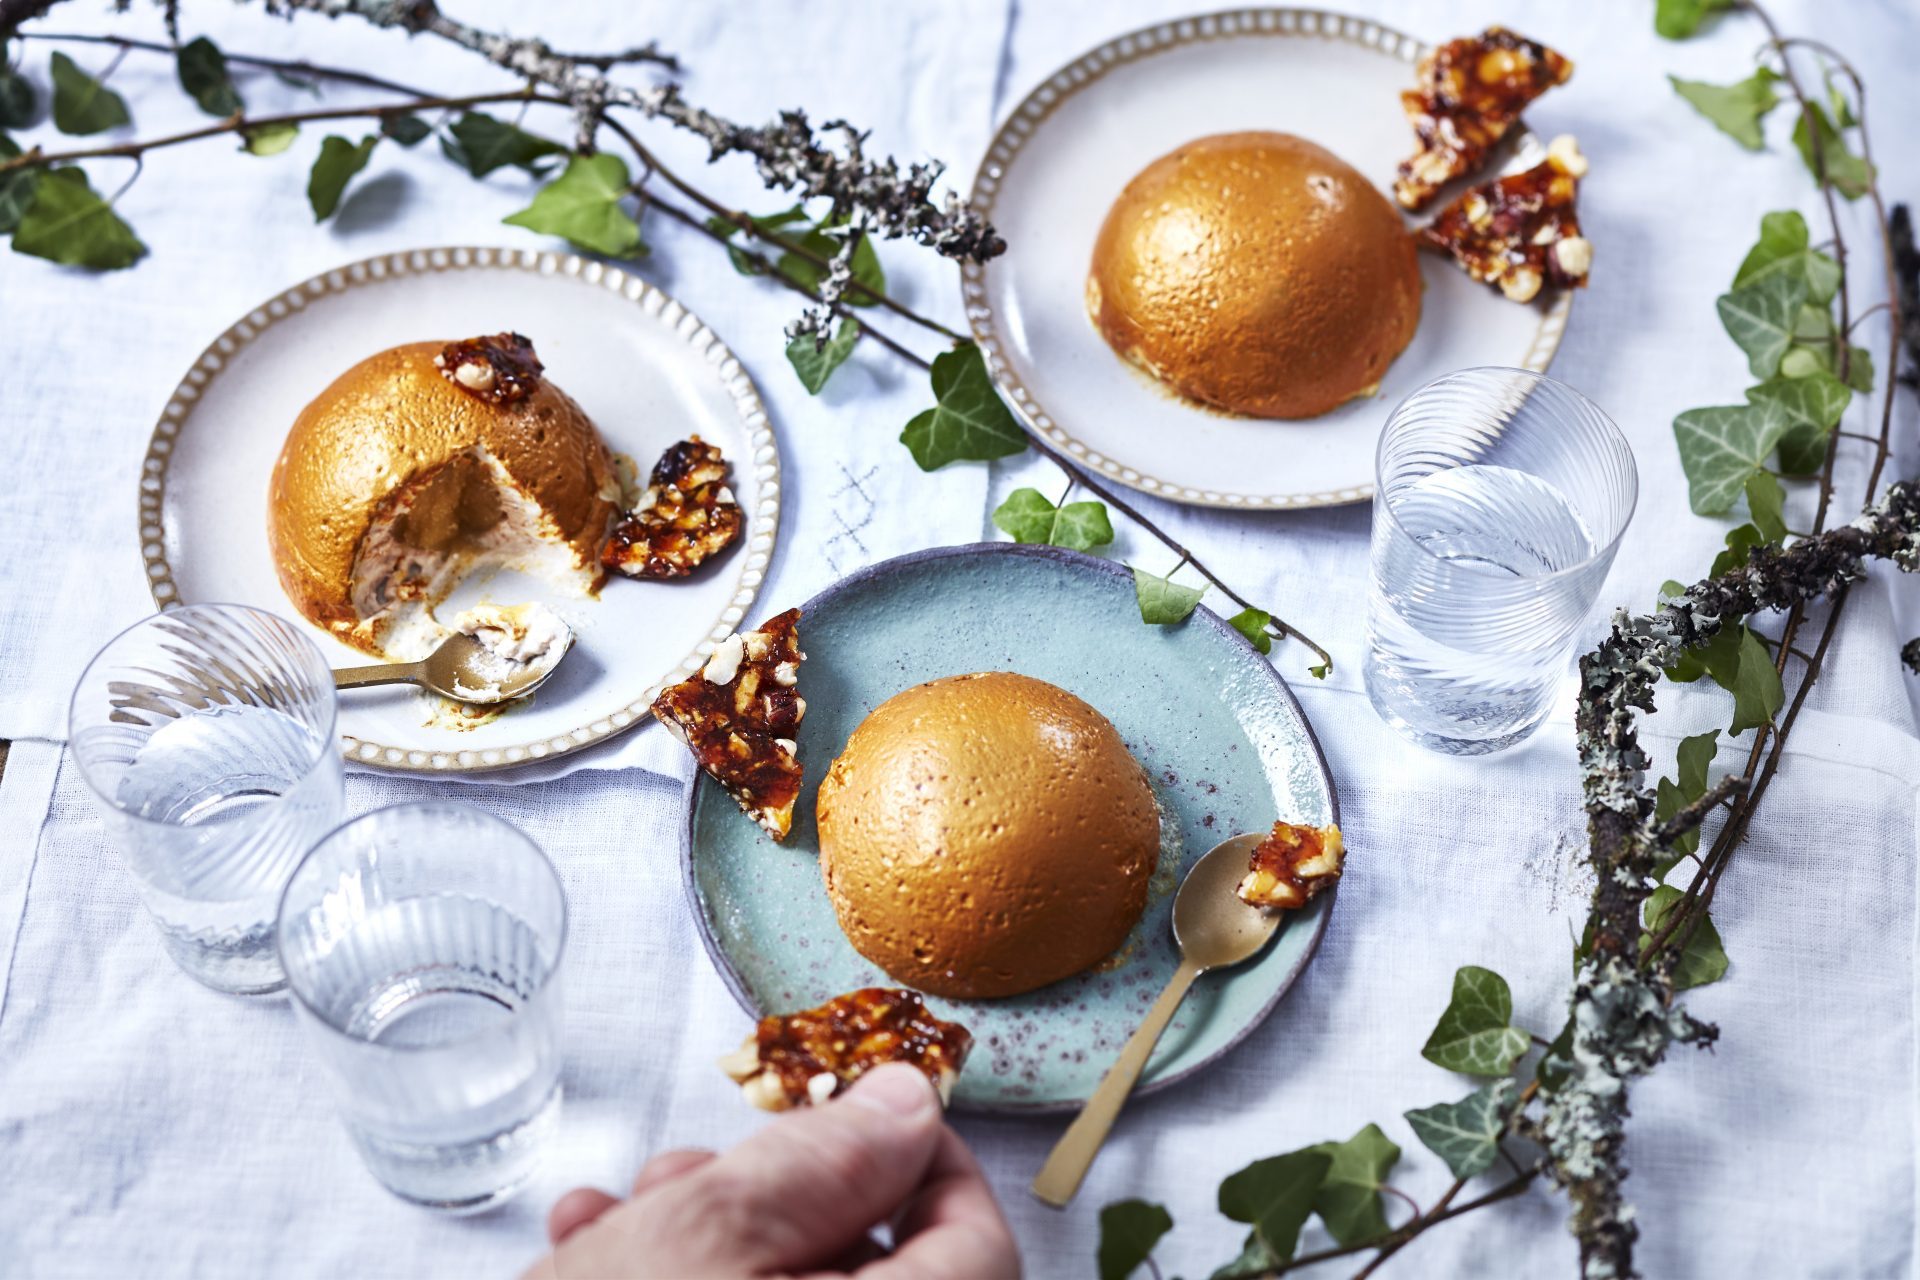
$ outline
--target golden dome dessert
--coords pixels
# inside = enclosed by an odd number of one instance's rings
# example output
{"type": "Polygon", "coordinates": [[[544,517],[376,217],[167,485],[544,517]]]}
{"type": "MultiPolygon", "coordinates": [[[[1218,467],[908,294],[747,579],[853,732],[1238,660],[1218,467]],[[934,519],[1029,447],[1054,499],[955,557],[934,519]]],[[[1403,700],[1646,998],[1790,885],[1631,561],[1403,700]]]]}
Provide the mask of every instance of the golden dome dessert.
{"type": "Polygon", "coordinates": [[[1002,672],[945,677],[907,690],[883,703],[857,728],[821,783],[816,809],[823,875],[841,927],[856,950],[902,984],[945,997],[976,998],[1015,995],[1071,975],[1103,960],[1119,947],[1143,911],[1159,851],[1160,815],[1145,773],[1105,716],[1072,694],[1037,679],[1002,672]]]}
{"type": "Polygon", "coordinates": [[[1376,390],[1387,368],[1413,337],[1421,307],[1421,280],[1415,245],[1392,204],[1351,166],[1317,144],[1280,132],[1242,132],[1197,139],[1156,160],[1130,182],[1110,209],[1096,242],[1086,287],[1089,316],[1112,348],[1190,400],[1259,418],[1308,419],[1376,390]]]}
{"type": "Polygon", "coordinates": [[[541,376],[542,367],[526,338],[503,334],[456,343],[416,342],[378,353],[345,372],[299,414],[271,473],[268,518],[270,547],[283,590],[306,617],[358,648],[407,661],[423,656],[442,633],[428,613],[469,571],[500,565],[538,574],[584,594],[597,590],[605,574],[597,559],[616,513],[621,490],[607,448],[581,406],[541,376]]]}

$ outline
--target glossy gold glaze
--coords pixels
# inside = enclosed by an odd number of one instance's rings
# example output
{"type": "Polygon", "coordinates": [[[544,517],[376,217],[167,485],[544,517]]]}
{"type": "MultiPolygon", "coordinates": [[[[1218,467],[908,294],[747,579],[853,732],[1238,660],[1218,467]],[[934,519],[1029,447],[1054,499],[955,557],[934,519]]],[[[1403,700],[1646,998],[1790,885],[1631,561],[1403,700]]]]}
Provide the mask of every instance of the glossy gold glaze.
{"type": "Polygon", "coordinates": [[[445,344],[423,341],[382,351],[347,370],[299,414],[271,471],[268,516],[270,547],[283,590],[305,616],[352,644],[378,653],[374,638],[361,629],[351,595],[352,568],[370,529],[381,516],[395,517],[395,531],[406,544],[435,552],[453,552],[488,530],[502,516],[495,476],[475,452],[482,449],[501,464],[513,484],[544,510],[583,564],[594,565],[613,517],[619,489],[609,453],[588,416],[573,400],[547,380],[523,400],[496,407],[449,382],[432,361],[445,344]],[[403,487],[407,510],[383,510],[403,487]]]}
{"type": "Polygon", "coordinates": [[[840,924],[855,949],[898,981],[923,991],[956,998],[1002,997],[1025,992],[1095,965],[1119,947],[1142,913],[1159,852],[1160,816],[1146,775],[1105,716],[1073,695],[1040,680],[1005,672],[948,677],[909,689],[880,705],[856,730],[820,785],[817,810],[823,876],[840,924]]]}
{"type": "Polygon", "coordinates": [[[1154,161],[1128,184],[1109,212],[1095,244],[1086,299],[1091,318],[1111,347],[1188,398],[1230,412],[1263,418],[1308,419],[1377,388],[1388,366],[1411,340],[1419,319],[1422,287],[1415,245],[1392,204],[1351,166],[1317,144],[1276,132],[1242,132],[1197,139],[1154,161]]]}

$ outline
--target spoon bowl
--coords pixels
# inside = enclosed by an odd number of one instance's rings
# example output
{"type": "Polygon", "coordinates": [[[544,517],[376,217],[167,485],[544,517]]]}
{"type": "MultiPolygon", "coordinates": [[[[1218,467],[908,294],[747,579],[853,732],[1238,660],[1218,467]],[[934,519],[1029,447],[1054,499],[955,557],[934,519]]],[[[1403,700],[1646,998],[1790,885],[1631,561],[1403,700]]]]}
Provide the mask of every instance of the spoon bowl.
{"type": "Polygon", "coordinates": [[[565,655],[548,665],[525,664],[503,676],[486,665],[490,654],[475,636],[455,632],[424,659],[410,663],[380,664],[335,670],[335,688],[344,689],[412,682],[454,701],[480,706],[496,705],[530,694],[554,674],[565,655]]]}

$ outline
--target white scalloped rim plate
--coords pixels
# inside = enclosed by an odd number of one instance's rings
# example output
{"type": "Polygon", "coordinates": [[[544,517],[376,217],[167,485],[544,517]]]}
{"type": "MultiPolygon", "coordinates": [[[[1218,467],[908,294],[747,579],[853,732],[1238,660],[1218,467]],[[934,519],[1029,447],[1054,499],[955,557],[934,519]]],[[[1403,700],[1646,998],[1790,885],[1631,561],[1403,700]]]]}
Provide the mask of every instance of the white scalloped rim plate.
{"type": "MultiPolygon", "coordinates": [[[[642,722],[660,685],[695,670],[716,642],[740,626],[762,583],[777,538],[781,460],[756,387],[726,346],[691,312],[637,276],[572,254],[473,247],[419,249],[349,264],[291,287],[236,322],[208,347],[173,392],[150,439],[140,487],[140,546],[156,605],[243,602],[300,621],[278,584],[266,540],[266,494],[271,466],[298,411],[355,361],[397,343],[514,330],[532,337],[552,379],[585,407],[610,445],[646,470],[669,443],[695,433],[719,446],[734,466],[734,487],[748,518],[744,539],[707,572],[676,584],[611,580],[596,601],[567,596],[538,579],[508,573],[463,585],[449,604],[538,599],[556,608],[578,631],[577,647],[554,678],[526,703],[473,728],[454,728],[441,700],[404,686],[349,692],[341,698],[342,749],[351,762],[378,768],[431,773],[478,772],[548,759],[604,741],[642,722]]],[[[364,663],[367,657],[311,626],[309,632],[336,667],[364,663]]]]}
{"type": "MultiPolygon", "coordinates": [[[[1431,378],[1470,366],[1503,365],[1545,371],[1564,332],[1572,295],[1565,291],[1526,307],[1511,303],[1434,255],[1422,254],[1426,291],[1419,333],[1390,368],[1379,393],[1306,422],[1263,422],[1201,410],[1160,389],[1110,351],[1084,313],[1083,285],[1095,236],[1112,202],[1131,178],[1155,158],[1194,138],[1235,130],[1266,129],[1295,133],[1331,148],[1385,191],[1414,140],[1398,99],[1426,45],[1366,19],[1308,9],[1264,8],[1215,13],[1156,25],[1112,39],[1049,76],[1013,110],[991,143],[968,199],[1005,237],[1010,249],[986,265],[963,264],[962,289],[970,324],[998,384],[1016,411],[1057,445],[1116,481],[1177,502],[1242,510],[1329,506],[1371,498],[1375,443],[1394,404],[1431,378]]],[[[1525,132],[1515,143],[1516,163],[1536,163],[1542,147],[1525,132]]]]}

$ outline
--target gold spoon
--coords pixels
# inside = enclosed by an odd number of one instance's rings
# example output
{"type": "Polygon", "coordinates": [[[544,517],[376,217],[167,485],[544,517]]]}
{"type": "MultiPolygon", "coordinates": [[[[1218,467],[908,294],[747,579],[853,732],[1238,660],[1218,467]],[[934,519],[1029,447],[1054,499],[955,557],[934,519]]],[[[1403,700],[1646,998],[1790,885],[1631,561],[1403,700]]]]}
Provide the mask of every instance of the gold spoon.
{"type": "Polygon", "coordinates": [[[1030,1187],[1032,1194],[1051,1207],[1064,1208],[1073,1198],[1157,1043],[1197,976],[1212,969],[1237,964],[1255,955],[1274,934],[1282,915],[1247,905],[1234,895],[1234,888],[1247,871],[1249,858],[1261,834],[1235,836],[1214,847],[1189,870],[1176,895],[1171,922],[1182,960],[1164,990],[1058,1143],[1030,1187]]]}
{"type": "Polygon", "coordinates": [[[479,673],[473,664],[485,653],[476,637],[458,632],[450,636],[422,661],[409,663],[379,664],[340,669],[334,671],[336,688],[341,690],[398,683],[416,683],[452,700],[473,705],[494,705],[531,693],[558,669],[559,661],[543,670],[536,664],[528,664],[525,669],[498,681],[479,673]]]}

